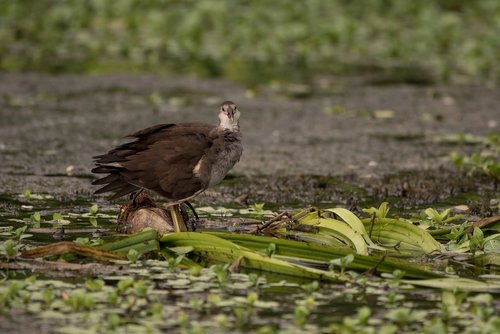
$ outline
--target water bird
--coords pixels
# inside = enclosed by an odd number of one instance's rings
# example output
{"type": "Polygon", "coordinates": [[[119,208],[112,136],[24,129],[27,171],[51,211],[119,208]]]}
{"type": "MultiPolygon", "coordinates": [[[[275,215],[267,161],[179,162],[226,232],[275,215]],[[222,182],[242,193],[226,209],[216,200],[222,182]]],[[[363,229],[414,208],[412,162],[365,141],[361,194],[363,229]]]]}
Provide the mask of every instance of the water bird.
{"type": "Polygon", "coordinates": [[[235,104],[230,101],[226,101],[221,104],[218,115],[219,121],[217,126],[201,123],[159,124],[133,133],[125,137],[136,139],[111,149],[108,153],[93,157],[96,167],[92,168],[92,173],[108,175],[92,182],[93,185],[105,185],[94,194],[113,192],[110,201],[129,194],[150,190],[168,199],[164,206],[169,207],[175,231],[188,231],[179,212],[179,205],[185,202],[192,208],[188,201],[203,192],[209,187],[219,183],[240,159],[243,152],[239,120],[240,112],[235,104]]]}

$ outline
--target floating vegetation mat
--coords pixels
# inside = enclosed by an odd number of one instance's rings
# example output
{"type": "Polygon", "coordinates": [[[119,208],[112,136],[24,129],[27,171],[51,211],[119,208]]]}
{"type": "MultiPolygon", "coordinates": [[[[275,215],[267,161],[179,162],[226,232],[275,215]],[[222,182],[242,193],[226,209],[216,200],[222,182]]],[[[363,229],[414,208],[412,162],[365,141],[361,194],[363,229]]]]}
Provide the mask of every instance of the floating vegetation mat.
{"type": "MultiPolygon", "coordinates": [[[[410,218],[390,216],[388,202],[377,208],[369,208],[357,213],[341,208],[318,210],[313,208],[291,212],[273,212],[258,204],[245,209],[198,208],[201,217],[196,231],[161,234],[149,228],[132,235],[111,233],[116,216],[93,205],[79,212],[30,212],[18,217],[2,216],[0,247],[0,328],[2,332],[25,331],[72,333],[77,332],[140,332],[231,333],[238,332],[283,333],[313,332],[336,333],[466,332],[471,333],[497,333],[500,326],[498,293],[500,288],[500,215],[472,221],[465,215],[428,208],[410,218]],[[46,235],[65,240],[48,242],[46,235]]],[[[29,197],[31,201],[51,200],[26,193],[19,205],[29,197]]]]}

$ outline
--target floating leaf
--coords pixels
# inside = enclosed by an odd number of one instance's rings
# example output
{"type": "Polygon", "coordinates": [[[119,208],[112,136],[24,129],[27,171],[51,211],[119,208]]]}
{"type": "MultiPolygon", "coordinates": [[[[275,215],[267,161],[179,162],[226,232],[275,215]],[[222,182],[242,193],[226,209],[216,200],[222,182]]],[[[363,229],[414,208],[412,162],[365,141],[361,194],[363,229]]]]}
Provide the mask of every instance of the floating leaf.
{"type": "Polygon", "coordinates": [[[24,189],[23,195],[26,199],[30,199],[31,194],[30,190],[26,189],[25,191],[24,189]]]}
{"type": "Polygon", "coordinates": [[[318,217],[318,212],[313,212],[308,214],[298,221],[302,224],[309,225],[318,228],[318,234],[322,234],[336,238],[354,249],[360,254],[368,254],[368,247],[362,235],[354,230],[351,226],[341,221],[331,218],[318,217]]]}
{"type": "Polygon", "coordinates": [[[30,216],[30,220],[33,222],[38,223],[36,222],[41,222],[41,216],[40,212],[36,212],[34,213],[30,216]]]}
{"type": "Polygon", "coordinates": [[[104,287],[105,283],[103,280],[99,279],[87,279],[85,282],[85,286],[91,291],[102,291],[103,287],[104,287]]]}
{"type": "Polygon", "coordinates": [[[93,215],[97,214],[98,210],[98,206],[97,204],[93,204],[90,208],[89,213],[91,214],[89,215],[93,215]]]}
{"type": "Polygon", "coordinates": [[[387,215],[389,211],[388,202],[383,202],[379,207],[379,208],[372,207],[368,209],[363,209],[362,211],[370,215],[370,216],[374,214],[375,214],[375,217],[380,218],[385,218],[387,215]]]}
{"type": "Polygon", "coordinates": [[[89,223],[94,227],[98,227],[98,223],[96,218],[90,217],[89,219],[89,223]]]}
{"type": "MultiPolygon", "coordinates": [[[[375,218],[372,230],[372,240],[382,243],[400,243],[402,247],[412,247],[422,249],[425,253],[429,253],[441,250],[441,244],[434,239],[428,232],[419,228],[408,221],[403,219],[383,218],[375,218]]],[[[371,222],[371,219],[364,219],[363,222],[365,226],[369,226],[371,222]]]]}
{"type": "Polygon", "coordinates": [[[394,117],[395,115],[395,111],[393,110],[388,109],[384,109],[382,110],[377,110],[373,111],[373,116],[377,119],[389,119],[394,117]]]}
{"type": "Polygon", "coordinates": [[[471,237],[470,236],[469,244],[470,250],[473,254],[474,253],[478,250],[482,250],[483,249],[484,241],[484,237],[483,233],[481,229],[477,227],[474,227],[473,233],[471,237]]]}
{"type": "Polygon", "coordinates": [[[135,263],[137,260],[139,256],[139,255],[138,251],[133,248],[128,251],[127,256],[128,259],[131,263],[135,263]]]}
{"type": "MultiPolygon", "coordinates": [[[[344,220],[352,229],[361,235],[370,248],[376,249],[383,250],[383,248],[379,246],[374,244],[374,243],[370,238],[361,220],[349,210],[342,208],[336,208],[334,209],[328,209],[324,210],[334,213],[344,220]]],[[[382,214],[386,216],[388,209],[383,205],[387,203],[385,201],[378,210],[382,210],[382,214]]]]}

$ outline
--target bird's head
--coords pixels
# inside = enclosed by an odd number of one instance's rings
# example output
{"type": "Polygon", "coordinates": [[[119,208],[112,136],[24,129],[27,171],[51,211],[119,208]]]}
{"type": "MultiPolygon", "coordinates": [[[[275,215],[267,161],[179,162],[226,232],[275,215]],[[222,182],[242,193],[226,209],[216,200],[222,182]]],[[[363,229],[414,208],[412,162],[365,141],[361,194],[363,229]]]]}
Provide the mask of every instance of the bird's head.
{"type": "Polygon", "coordinates": [[[239,122],[240,112],[234,103],[230,101],[226,101],[221,104],[219,115],[219,121],[220,119],[219,127],[225,129],[229,130],[234,131],[239,129],[239,122]]]}

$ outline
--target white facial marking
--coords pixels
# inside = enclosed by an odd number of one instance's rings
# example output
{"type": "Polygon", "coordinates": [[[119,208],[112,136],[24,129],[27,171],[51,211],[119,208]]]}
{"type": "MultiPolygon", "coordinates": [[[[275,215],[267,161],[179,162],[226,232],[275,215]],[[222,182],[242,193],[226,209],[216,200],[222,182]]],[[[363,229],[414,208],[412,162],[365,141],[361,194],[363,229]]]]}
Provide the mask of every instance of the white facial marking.
{"type": "Polygon", "coordinates": [[[231,130],[233,131],[239,129],[238,118],[239,120],[240,113],[236,106],[235,105],[231,105],[234,111],[233,120],[230,119],[227,114],[227,106],[223,105],[225,106],[222,106],[219,114],[219,118],[220,122],[219,127],[223,129],[231,130]]]}

